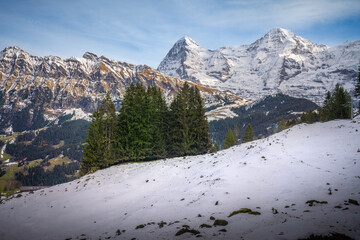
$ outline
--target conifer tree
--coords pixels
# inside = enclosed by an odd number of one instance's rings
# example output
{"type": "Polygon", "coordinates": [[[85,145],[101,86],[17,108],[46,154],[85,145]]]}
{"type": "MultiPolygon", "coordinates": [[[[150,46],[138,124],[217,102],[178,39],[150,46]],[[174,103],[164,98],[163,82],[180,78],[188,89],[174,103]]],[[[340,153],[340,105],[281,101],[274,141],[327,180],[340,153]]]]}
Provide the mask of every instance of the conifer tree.
{"type": "Polygon", "coordinates": [[[90,172],[96,171],[98,169],[102,166],[102,162],[105,157],[106,144],[104,123],[103,114],[98,109],[94,111],[92,117],[92,121],[89,127],[87,139],[85,141],[86,144],[84,150],[84,156],[82,162],[80,171],[81,171],[82,176],[90,172]]]}
{"type": "Polygon", "coordinates": [[[151,150],[150,141],[151,143],[150,126],[150,105],[148,96],[147,96],[145,88],[139,83],[135,84],[131,83],[127,89],[123,99],[118,119],[118,144],[123,150],[124,154],[117,159],[122,160],[141,160],[150,155],[151,150]]]}
{"type": "Polygon", "coordinates": [[[115,111],[116,111],[115,106],[111,98],[109,93],[107,93],[104,99],[99,108],[99,113],[103,116],[105,144],[105,151],[104,156],[103,163],[101,167],[103,167],[111,165],[116,162],[115,161],[115,143],[116,125],[117,117],[115,111]]]}
{"type": "Polygon", "coordinates": [[[236,143],[237,144],[238,144],[239,136],[239,129],[236,124],[234,127],[234,135],[236,143]]]}
{"type": "Polygon", "coordinates": [[[359,97],[360,95],[360,65],[358,68],[358,74],[357,81],[355,85],[355,89],[354,94],[355,97],[359,97]]]}
{"type": "Polygon", "coordinates": [[[249,123],[246,128],[244,134],[242,138],[242,143],[249,142],[254,140],[254,135],[252,127],[250,124],[251,123],[249,123]]]}
{"type": "MultiPolygon", "coordinates": [[[[360,65],[358,68],[358,76],[357,81],[355,85],[354,95],[357,99],[358,98],[360,97],[360,65]]],[[[358,108],[358,112],[360,115],[360,104],[359,102],[358,108]]]]}
{"type": "Polygon", "coordinates": [[[284,119],[283,118],[279,124],[278,128],[278,132],[280,132],[286,129],[287,127],[287,125],[284,119]]]}
{"type": "Polygon", "coordinates": [[[170,136],[168,148],[169,154],[172,156],[181,156],[185,155],[206,153],[210,148],[209,126],[205,114],[205,110],[199,90],[194,87],[190,87],[186,82],[178,94],[170,104],[169,121],[169,136],[170,136]]]}
{"type": "Polygon", "coordinates": [[[149,88],[148,86],[147,93],[149,100],[150,112],[150,120],[149,129],[151,137],[151,144],[150,148],[151,148],[150,158],[156,159],[158,158],[162,158],[166,156],[166,151],[165,142],[167,138],[168,123],[167,122],[167,109],[166,102],[164,98],[161,93],[160,89],[158,89],[154,86],[149,88]]]}
{"type": "Polygon", "coordinates": [[[203,102],[201,97],[200,92],[197,87],[190,87],[189,111],[189,120],[190,120],[189,124],[190,134],[190,143],[189,154],[203,154],[209,151],[211,144],[209,132],[209,125],[205,114],[205,110],[203,102]]]}
{"type": "Polygon", "coordinates": [[[236,143],[235,137],[232,130],[230,129],[229,129],[225,137],[224,144],[224,149],[230,148],[231,147],[237,144],[236,143]]]}

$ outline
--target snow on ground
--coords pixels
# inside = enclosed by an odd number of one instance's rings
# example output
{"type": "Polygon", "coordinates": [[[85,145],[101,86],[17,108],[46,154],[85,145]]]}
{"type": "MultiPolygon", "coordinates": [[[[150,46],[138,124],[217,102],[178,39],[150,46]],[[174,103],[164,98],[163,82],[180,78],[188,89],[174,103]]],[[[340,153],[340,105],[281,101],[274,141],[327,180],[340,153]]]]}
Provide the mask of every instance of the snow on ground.
{"type": "Polygon", "coordinates": [[[349,204],[349,199],[360,201],[360,117],[354,121],[343,120],[307,125],[299,125],[267,138],[244,144],[213,154],[138,163],[125,164],[102,170],[74,181],[26,194],[0,204],[0,239],[105,239],[109,237],[117,239],[196,239],[195,235],[188,233],[175,237],[175,233],[184,225],[199,231],[203,239],[255,239],[295,239],[307,237],[311,234],[327,234],[331,232],[343,233],[355,239],[360,239],[360,206],[349,204]],[[262,214],[258,215],[243,213],[228,217],[231,212],[247,207],[262,214]],[[213,226],[215,220],[210,220],[211,216],[229,221],[227,226],[213,226]],[[309,200],[326,201],[327,204],[315,203],[312,207],[305,203],[309,200]],[[212,228],[200,228],[200,224],[209,224],[212,228]],[[161,227],[161,221],[167,222],[161,227]],[[226,228],[226,232],[218,231],[226,228]]]}

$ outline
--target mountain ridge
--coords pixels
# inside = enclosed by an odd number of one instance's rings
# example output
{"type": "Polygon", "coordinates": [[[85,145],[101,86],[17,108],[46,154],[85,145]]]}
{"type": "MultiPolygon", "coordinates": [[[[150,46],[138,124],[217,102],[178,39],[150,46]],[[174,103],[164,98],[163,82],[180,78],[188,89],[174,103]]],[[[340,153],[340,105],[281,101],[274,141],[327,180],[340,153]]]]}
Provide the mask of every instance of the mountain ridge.
{"type": "Polygon", "coordinates": [[[327,91],[332,91],[336,83],[340,83],[349,91],[353,90],[360,58],[360,40],[346,43],[332,47],[314,43],[297,35],[289,30],[281,28],[274,28],[259,39],[248,45],[224,47],[214,50],[206,49],[199,45],[190,45],[183,41],[177,41],[158,66],[158,70],[170,76],[179,77],[223,90],[228,89],[245,98],[256,100],[266,95],[280,93],[296,97],[306,98],[319,104],[323,101],[327,91]]]}
{"type": "MultiPolygon", "coordinates": [[[[0,54],[0,103],[2,107],[0,111],[0,129],[6,132],[21,131],[31,128],[37,122],[42,122],[43,126],[47,120],[54,119],[66,110],[73,109],[78,109],[86,113],[92,113],[103,99],[106,92],[109,92],[116,106],[119,107],[123,95],[127,86],[131,83],[141,82],[146,87],[151,85],[161,89],[165,97],[169,101],[174,97],[186,81],[181,79],[167,76],[145,65],[135,65],[109,59],[104,56],[98,56],[94,53],[86,52],[82,58],[73,57],[65,59],[55,56],[38,57],[30,54],[18,47],[6,47],[0,54]],[[28,126],[25,128],[14,127],[12,123],[16,119],[21,120],[21,125],[28,126]]],[[[199,83],[187,82],[198,87],[207,106],[224,105],[230,102],[241,105],[247,103],[248,101],[228,91],[222,91],[203,86],[199,83]]]]}

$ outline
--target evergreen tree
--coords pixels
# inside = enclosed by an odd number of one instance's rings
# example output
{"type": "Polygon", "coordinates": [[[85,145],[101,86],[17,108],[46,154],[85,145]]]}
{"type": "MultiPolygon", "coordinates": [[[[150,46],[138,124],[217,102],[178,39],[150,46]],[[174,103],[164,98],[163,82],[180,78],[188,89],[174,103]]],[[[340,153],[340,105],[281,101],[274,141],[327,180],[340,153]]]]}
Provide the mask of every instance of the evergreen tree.
{"type": "Polygon", "coordinates": [[[86,174],[94,171],[98,169],[102,166],[102,160],[105,159],[106,142],[105,133],[103,113],[101,113],[98,109],[94,111],[92,117],[92,121],[90,125],[88,131],[88,135],[85,144],[84,151],[84,155],[81,166],[81,174],[85,175],[86,174]]]}
{"type": "Polygon", "coordinates": [[[203,154],[209,151],[211,144],[209,132],[209,125],[205,114],[205,110],[203,102],[201,97],[200,92],[197,87],[190,87],[189,111],[189,116],[190,120],[189,124],[190,132],[190,143],[191,141],[189,154],[203,154]]]}
{"type": "Polygon", "coordinates": [[[234,135],[236,142],[236,144],[238,144],[239,136],[239,130],[236,124],[234,127],[234,135]]]}
{"type": "Polygon", "coordinates": [[[122,149],[123,154],[117,157],[120,161],[127,160],[142,160],[151,154],[150,113],[150,103],[144,87],[139,83],[135,84],[131,83],[127,89],[123,99],[118,119],[118,141],[117,139],[118,149],[122,149]]]}
{"type": "Polygon", "coordinates": [[[287,125],[284,119],[283,118],[279,124],[278,128],[278,132],[280,132],[286,129],[287,127],[287,125]]]}
{"type": "Polygon", "coordinates": [[[359,97],[360,95],[360,65],[358,68],[358,76],[357,81],[355,85],[355,89],[354,94],[355,97],[359,97]]]}
{"type": "Polygon", "coordinates": [[[244,134],[242,138],[242,143],[249,142],[254,140],[254,135],[252,127],[250,124],[251,123],[249,123],[246,128],[244,134]]]}
{"type": "Polygon", "coordinates": [[[236,145],[236,140],[232,130],[230,129],[229,129],[225,137],[224,144],[224,149],[227,149],[235,145],[236,145]]]}
{"type": "Polygon", "coordinates": [[[166,102],[164,98],[161,93],[160,89],[158,89],[154,86],[149,88],[148,86],[147,93],[149,100],[150,112],[149,110],[150,115],[149,120],[150,118],[149,129],[151,137],[151,144],[150,148],[151,148],[150,158],[156,159],[166,157],[166,151],[165,142],[167,138],[167,132],[168,128],[167,124],[167,109],[166,102]]]}
{"type": "Polygon", "coordinates": [[[105,144],[105,151],[104,156],[103,163],[101,167],[103,167],[111,165],[116,162],[115,161],[115,143],[116,125],[117,117],[115,111],[116,111],[115,106],[109,94],[110,93],[107,93],[104,99],[99,108],[99,112],[103,117],[104,124],[105,144]]]}
{"type": "Polygon", "coordinates": [[[333,94],[327,93],[326,100],[325,98],[323,109],[319,112],[321,113],[320,118],[320,120],[325,121],[327,121],[335,119],[341,119],[350,118],[351,116],[351,99],[350,95],[345,89],[338,84],[337,83],[334,91],[333,94]]]}
{"type": "Polygon", "coordinates": [[[206,153],[211,148],[209,132],[209,126],[205,114],[205,110],[199,90],[195,87],[190,87],[186,82],[178,94],[170,104],[169,121],[169,140],[168,151],[171,156],[181,156],[185,155],[206,153]]]}

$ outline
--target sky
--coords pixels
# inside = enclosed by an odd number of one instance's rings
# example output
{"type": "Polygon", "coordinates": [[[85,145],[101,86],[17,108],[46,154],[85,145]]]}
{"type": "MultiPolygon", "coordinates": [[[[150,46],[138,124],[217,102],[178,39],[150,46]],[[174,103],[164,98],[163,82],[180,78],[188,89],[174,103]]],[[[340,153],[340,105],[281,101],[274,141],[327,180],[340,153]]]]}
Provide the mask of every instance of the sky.
{"type": "Polygon", "coordinates": [[[208,49],[217,49],[224,46],[233,46],[249,44],[260,38],[273,28],[280,27],[290,30],[296,34],[313,42],[333,46],[349,41],[360,40],[360,0],[202,0],[60,0],[0,0],[0,49],[10,46],[18,46],[33,55],[42,56],[54,55],[62,58],[77,57],[82,57],[85,52],[91,52],[99,56],[103,55],[111,59],[136,64],[144,64],[156,68],[177,40],[184,36],[189,36],[202,46],[208,49]]]}

